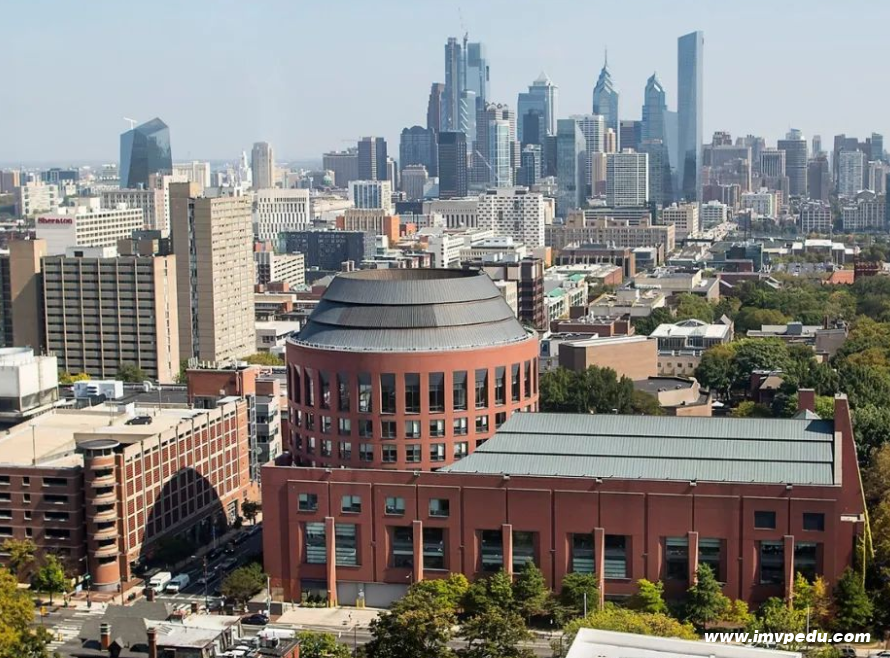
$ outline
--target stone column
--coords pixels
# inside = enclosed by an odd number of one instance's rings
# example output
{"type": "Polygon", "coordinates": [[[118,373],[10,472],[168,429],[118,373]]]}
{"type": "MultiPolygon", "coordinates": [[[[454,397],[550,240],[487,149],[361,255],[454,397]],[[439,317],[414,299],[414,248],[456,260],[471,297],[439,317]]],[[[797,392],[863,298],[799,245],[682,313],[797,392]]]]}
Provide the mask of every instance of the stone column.
{"type": "Polygon", "coordinates": [[[784,593],[785,599],[789,604],[793,601],[794,591],[793,587],[795,575],[794,548],[795,543],[793,535],[785,535],[783,539],[784,575],[784,593]]]}
{"type": "Polygon", "coordinates": [[[502,540],[503,568],[506,573],[512,577],[513,573],[513,554],[512,531],[512,524],[502,524],[502,540]]]}
{"type": "Polygon", "coordinates": [[[413,520],[412,525],[413,555],[413,559],[412,582],[421,582],[424,578],[423,551],[423,525],[421,520],[413,520]]]}
{"type": "Polygon", "coordinates": [[[599,598],[598,605],[599,609],[603,609],[605,598],[605,536],[605,529],[598,527],[594,529],[594,543],[595,571],[597,579],[597,585],[599,593],[599,598]]]}
{"type": "Polygon", "coordinates": [[[334,517],[325,517],[326,567],[327,565],[328,607],[337,607],[337,586],[336,563],[335,522],[334,517]]]}
{"type": "Polygon", "coordinates": [[[695,531],[690,531],[687,533],[688,541],[688,566],[689,570],[688,577],[688,581],[690,585],[695,583],[697,579],[697,572],[699,564],[699,534],[695,531]]]}

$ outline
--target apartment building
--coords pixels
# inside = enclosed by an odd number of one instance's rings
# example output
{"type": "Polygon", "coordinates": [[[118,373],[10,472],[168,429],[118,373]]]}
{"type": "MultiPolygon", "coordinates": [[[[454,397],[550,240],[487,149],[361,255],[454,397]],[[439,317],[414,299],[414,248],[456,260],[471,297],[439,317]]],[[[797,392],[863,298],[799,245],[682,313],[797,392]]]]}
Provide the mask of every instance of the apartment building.
{"type": "Polygon", "coordinates": [[[129,206],[124,203],[119,204],[113,208],[102,208],[100,197],[78,198],[75,205],[60,207],[57,212],[40,215],[36,221],[36,238],[46,240],[47,255],[64,255],[69,247],[113,247],[117,245],[118,240],[131,238],[133,232],[144,229],[144,212],[142,208],[129,206]]]}
{"type": "Polygon", "coordinates": [[[255,192],[254,211],[254,237],[260,241],[276,241],[280,233],[284,231],[291,231],[304,230],[310,227],[309,189],[260,189],[255,192]]]}
{"type": "Polygon", "coordinates": [[[386,236],[391,246],[399,241],[400,225],[400,217],[382,209],[358,208],[345,210],[343,214],[336,218],[336,226],[338,230],[349,231],[358,231],[386,236]]]}
{"type": "Polygon", "coordinates": [[[266,285],[272,282],[283,282],[294,288],[305,285],[305,257],[302,253],[284,254],[278,254],[271,250],[254,250],[254,259],[256,270],[256,283],[260,285],[266,285]]]}
{"type": "Polygon", "coordinates": [[[525,187],[501,188],[489,189],[479,197],[477,209],[478,226],[483,229],[491,229],[495,236],[508,236],[532,249],[544,246],[545,206],[542,194],[531,192],[525,187]]]}

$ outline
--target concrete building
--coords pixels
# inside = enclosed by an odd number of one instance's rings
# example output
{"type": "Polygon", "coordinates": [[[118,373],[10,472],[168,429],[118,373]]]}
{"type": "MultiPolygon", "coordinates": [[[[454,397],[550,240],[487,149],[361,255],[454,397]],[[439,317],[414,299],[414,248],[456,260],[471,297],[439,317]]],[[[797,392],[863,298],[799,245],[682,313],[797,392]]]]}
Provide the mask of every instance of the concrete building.
{"type": "Polygon", "coordinates": [[[619,377],[625,376],[633,380],[639,380],[654,376],[657,372],[657,354],[656,343],[645,336],[594,337],[577,340],[567,340],[559,345],[559,366],[578,372],[581,372],[592,366],[614,369],[619,377]]]}
{"type": "Polygon", "coordinates": [[[16,170],[2,170],[0,173],[0,193],[7,194],[12,194],[16,192],[16,188],[21,185],[21,172],[16,170]]]}
{"type": "Polygon", "coordinates": [[[700,233],[702,227],[699,212],[699,207],[698,203],[671,204],[673,205],[664,208],[661,212],[661,222],[664,224],[672,224],[675,228],[675,236],[677,240],[683,240],[691,236],[695,236],[700,233]]]}
{"type": "Polygon", "coordinates": [[[886,230],[886,203],[883,196],[873,195],[867,192],[863,192],[854,199],[850,199],[850,205],[844,205],[841,210],[842,216],[842,226],[844,231],[851,232],[881,231],[886,230]]]}
{"type": "Polygon", "coordinates": [[[838,195],[848,197],[852,197],[865,187],[866,173],[866,156],[862,151],[856,150],[844,150],[839,153],[838,172],[838,195]]]}
{"type": "Polygon", "coordinates": [[[485,261],[466,263],[465,267],[480,267],[495,283],[502,282],[515,282],[517,286],[518,308],[518,317],[521,322],[538,330],[543,330],[547,325],[544,297],[544,262],[538,258],[524,258],[516,261],[485,261]]]}
{"type": "Polygon", "coordinates": [[[765,188],[761,188],[758,192],[745,192],[741,194],[741,205],[743,209],[749,209],[761,217],[778,218],[778,201],[775,193],[770,191],[765,188]]]}
{"type": "Polygon", "coordinates": [[[70,249],[67,256],[48,256],[43,259],[43,289],[47,350],[58,358],[59,368],[70,373],[86,373],[97,378],[114,378],[123,366],[134,366],[142,370],[147,378],[165,384],[173,384],[180,370],[180,356],[175,257],[162,255],[140,256],[117,256],[115,248],[78,249],[70,249]]]}
{"type": "Polygon", "coordinates": [[[254,199],[254,237],[260,241],[277,241],[280,232],[310,229],[309,189],[273,189],[263,188],[256,191],[254,199]]]}
{"type": "Polygon", "coordinates": [[[362,137],[357,143],[358,163],[358,179],[366,181],[379,181],[390,180],[392,190],[396,182],[388,177],[387,158],[387,145],[383,137],[370,137],[362,137]]]}
{"type": "Polygon", "coordinates": [[[800,130],[792,129],[787,133],[786,138],[777,142],[778,149],[784,151],[786,155],[786,172],[789,179],[790,196],[805,196],[807,192],[807,176],[808,144],[800,130]]]}
{"type": "Polygon", "coordinates": [[[305,256],[305,266],[307,270],[314,268],[324,271],[340,271],[347,262],[359,263],[372,257],[375,251],[375,237],[373,233],[357,231],[313,231],[286,232],[280,235],[280,247],[282,252],[290,254],[301,253],[305,256]]]}
{"type": "Polygon", "coordinates": [[[469,180],[467,162],[467,135],[461,132],[443,131],[438,134],[438,155],[439,195],[440,199],[461,198],[467,196],[469,180]]]}
{"type": "Polygon", "coordinates": [[[144,224],[144,216],[142,208],[131,208],[121,203],[115,208],[102,208],[99,197],[79,198],[75,205],[60,207],[56,213],[39,216],[36,221],[37,237],[46,241],[47,255],[63,255],[69,247],[115,247],[119,239],[129,239],[135,231],[143,230],[144,224]]]}
{"type": "Polygon", "coordinates": [[[581,214],[577,221],[569,225],[561,226],[553,225],[545,228],[545,240],[547,245],[559,250],[573,243],[590,244],[605,244],[631,248],[663,245],[663,255],[674,250],[676,243],[676,228],[672,225],[652,225],[647,221],[635,224],[628,220],[602,218],[586,221],[581,214]]]}
{"type": "Polygon", "coordinates": [[[266,190],[275,187],[275,165],[273,149],[269,143],[265,142],[255,142],[252,148],[251,160],[252,186],[254,190],[266,190]]]}
{"type": "Polygon", "coordinates": [[[201,192],[206,188],[211,187],[211,167],[209,162],[203,161],[192,161],[190,162],[173,164],[173,175],[176,182],[190,182],[197,183],[201,192]]]}
{"type": "Polygon", "coordinates": [[[358,169],[358,153],[356,147],[345,151],[323,153],[323,169],[333,171],[334,173],[334,184],[339,188],[348,189],[350,181],[359,180],[358,169]]]}
{"type": "Polygon", "coordinates": [[[709,324],[693,318],[673,324],[661,324],[649,336],[658,343],[658,374],[665,376],[692,376],[700,363],[703,352],[710,347],[731,342],[734,334],[732,324],[717,323],[709,324]]]}
{"type": "Polygon", "coordinates": [[[181,174],[175,173],[171,175],[150,174],[148,187],[136,189],[116,189],[102,190],[100,194],[102,208],[116,209],[121,204],[125,204],[130,208],[141,208],[143,212],[143,229],[148,230],[158,231],[165,237],[169,235],[169,185],[173,182],[182,182],[190,180],[181,174]]]}
{"type": "Polygon", "coordinates": [[[655,398],[666,415],[676,416],[711,417],[712,413],[713,398],[709,392],[703,392],[699,383],[694,377],[656,376],[634,381],[634,389],[649,394],[655,398]]]}
{"type": "Polygon", "coordinates": [[[0,329],[2,341],[0,347],[30,347],[35,350],[41,350],[45,344],[44,331],[43,304],[42,259],[46,254],[46,242],[42,240],[13,240],[8,243],[8,254],[0,254],[0,329]]]}
{"type": "Polygon", "coordinates": [[[388,180],[359,180],[350,182],[349,191],[349,198],[356,209],[380,209],[391,215],[394,211],[392,200],[392,186],[388,180]]]}
{"type": "Polygon", "coordinates": [[[808,194],[811,200],[817,201],[828,202],[831,191],[832,183],[832,175],[827,156],[825,155],[819,155],[808,161],[807,168],[807,176],[808,194]]]}
{"type": "Polygon", "coordinates": [[[491,189],[480,195],[477,208],[479,228],[492,230],[496,236],[508,236],[532,249],[544,246],[545,207],[542,193],[534,193],[523,187],[491,189]]]}
{"type": "Polygon", "coordinates": [[[729,206],[716,200],[712,200],[701,205],[699,211],[702,229],[707,229],[723,223],[730,219],[729,206]]]}
{"type": "Polygon", "coordinates": [[[689,293],[703,297],[710,301],[716,302],[719,298],[719,279],[705,277],[703,269],[685,269],[677,267],[660,267],[648,273],[638,274],[634,280],[634,285],[639,288],[648,289],[656,288],[671,295],[682,293],[689,293]]]}
{"type": "Polygon", "coordinates": [[[428,172],[425,165],[408,165],[402,169],[400,183],[400,188],[406,195],[409,200],[414,200],[423,199],[424,195],[424,191],[429,180],[428,172]]]}
{"type": "Polygon", "coordinates": [[[608,153],[606,159],[606,204],[610,207],[643,207],[647,205],[649,200],[649,176],[648,153],[638,153],[631,150],[625,150],[620,153],[608,153]]]}
{"type": "Polygon", "coordinates": [[[592,301],[588,308],[589,314],[596,317],[617,318],[627,316],[631,318],[648,317],[655,308],[665,308],[668,295],[658,289],[651,289],[641,290],[637,288],[624,287],[613,293],[605,293],[592,301]]]}
{"type": "Polygon", "coordinates": [[[56,356],[37,356],[31,348],[21,347],[0,348],[0,425],[15,424],[36,415],[49,411],[58,400],[58,362],[56,356]]]}
{"type": "Polygon", "coordinates": [[[424,201],[422,208],[425,215],[430,215],[434,214],[442,216],[448,229],[470,229],[479,227],[478,214],[479,196],[472,197],[440,199],[424,201]]]}
{"type": "Polygon", "coordinates": [[[373,209],[358,208],[347,210],[336,219],[336,229],[344,231],[359,231],[387,237],[390,245],[397,243],[400,235],[400,217],[384,209],[373,209]]]}
{"type": "Polygon", "coordinates": [[[221,361],[251,354],[255,346],[253,294],[255,272],[246,264],[252,261],[253,234],[250,198],[245,196],[198,196],[195,183],[173,183],[171,187],[171,232],[176,260],[176,283],[179,308],[179,344],[182,358],[196,357],[203,361],[221,361]]]}
{"type": "Polygon", "coordinates": [[[15,188],[15,214],[20,217],[30,217],[42,213],[53,213],[57,211],[62,200],[57,185],[47,184],[40,182],[27,182],[15,188]]]}
{"type": "Polygon", "coordinates": [[[302,253],[284,254],[278,254],[271,250],[254,250],[254,259],[256,270],[256,285],[267,285],[272,282],[280,282],[285,283],[292,288],[298,288],[305,285],[305,257],[302,253]]]}
{"type": "Polygon", "coordinates": [[[833,229],[833,214],[829,203],[813,202],[808,202],[800,205],[798,221],[799,221],[799,229],[802,234],[807,235],[811,233],[824,234],[826,235],[831,233],[833,229]]]}

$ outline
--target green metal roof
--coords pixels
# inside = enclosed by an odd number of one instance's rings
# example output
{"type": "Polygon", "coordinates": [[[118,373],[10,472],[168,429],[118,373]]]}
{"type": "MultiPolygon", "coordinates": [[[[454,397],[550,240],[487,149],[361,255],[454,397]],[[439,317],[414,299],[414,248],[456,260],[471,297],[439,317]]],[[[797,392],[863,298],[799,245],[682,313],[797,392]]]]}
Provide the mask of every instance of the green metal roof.
{"type": "Polygon", "coordinates": [[[834,422],[809,418],[781,419],[743,419],[729,418],[520,413],[512,416],[493,437],[469,456],[443,470],[454,472],[626,479],[809,484],[834,485],[834,422]]]}

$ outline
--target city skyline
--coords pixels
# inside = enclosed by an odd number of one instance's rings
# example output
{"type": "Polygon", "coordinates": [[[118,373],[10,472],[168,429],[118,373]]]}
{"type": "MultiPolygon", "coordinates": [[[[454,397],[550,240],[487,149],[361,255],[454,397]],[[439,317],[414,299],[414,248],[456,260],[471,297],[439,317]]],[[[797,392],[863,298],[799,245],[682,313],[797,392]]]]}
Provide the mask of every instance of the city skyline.
{"type": "Polygon", "coordinates": [[[225,11],[209,13],[201,5],[179,6],[163,0],[134,27],[127,10],[109,2],[91,3],[63,21],[45,20],[53,2],[46,0],[7,7],[5,14],[18,28],[6,44],[11,52],[25,52],[39,40],[42,53],[8,72],[8,86],[19,91],[7,98],[0,132],[1,164],[115,162],[119,135],[126,130],[125,115],[145,121],[158,115],[170,126],[174,160],[204,159],[233,161],[256,141],[269,141],[282,161],[320,160],[322,152],[339,149],[365,135],[381,135],[394,145],[402,128],[423,124],[430,83],[444,82],[443,49],[448,37],[462,38],[465,28],[471,41],[485,44],[491,71],[489,100],[515,107],[517,96],[544,71],[560,89],[560,117],[589,112],[590,97],[608,47],[610,72],[621,93],[621,118],[639,119],[647,79],[656,71],[666,90],[668,108],[677,108],[676,39],[696,29],[706,33],[704,139],[716,130],[763,135],[771,144],[794,126],[806,136],[882,132],[882,92],[877,85],[848,86],[842,113],[827,100],[827,80],[856,71],[874,38],[880,38],[881,15],[890,18],[890,7],[869,5],[870,17],[854,35],[837,34],[829,47],[804,48],[815,32],[830,21],[836,6],[822,1],[778,5],[759,1],[729,8],[688,0],[667,10],[655,2],[639,2],[642,13],[652,20],[639,21],[640,11],[606,15],[603,3],[578,7],[564,1],[551,4],[546,14],[533,16],[535,32],[516,40],[517,28],[527,25],[528,12],[512,3],[496,1],[460,8],[455,4],[424,7],[397,0],[351,7],[346,21],[318,7],[269,2],[259,6],[229,5],[225,11]],[[99,75],[89,77],[102,87],[102,103],[90,103],[89,84],[76,75],[59,75],[54,64],[71,52],[70,33],[77,33],[78,67],[100,66],[103,74],[122,81],[128,75],[165,78],[165,84],[107,85],[99,75]],[[384,86],[377,75],[354,75],[368,51],[379,61],[399,62],[384,86]],[[752,34],[765,26],[793,19],[799,29],[752,49],[752,34]],[[165,32],[165,50],[176,64],[165,68],[157,53],[133,35],[165,32]],[[85,108],[74,132],[60,119],[58,99],[85,108]],[[413,24],[430,27],[400,31],[398,38],[375,38],[398,19],[409,18],[413,24]],[[293,41],[293,28],[306,21],[314,25],[293,41]],[[326,39],[337,40],[337,54],[325,50],[326,39]],[[263,43],[246,46],[263,29],[263,43]],[[355,116],[355,99],[361,100],[363,116],[355,116]],[[205,30],[193,31],[194,21],[204,22],[205,30]],[[174,72],[185,65],[190,74],[174,72]]]}

